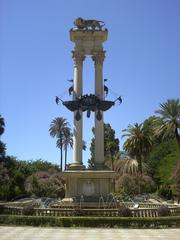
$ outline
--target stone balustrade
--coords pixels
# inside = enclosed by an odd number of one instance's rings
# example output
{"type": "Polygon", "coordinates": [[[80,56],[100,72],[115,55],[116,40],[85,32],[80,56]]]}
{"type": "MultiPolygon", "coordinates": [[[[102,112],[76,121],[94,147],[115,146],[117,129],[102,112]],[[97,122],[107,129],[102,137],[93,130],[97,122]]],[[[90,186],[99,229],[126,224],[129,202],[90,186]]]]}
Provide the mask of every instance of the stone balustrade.
{"type": "MultiPolygon", "coordinates": [[[[75,216],[79,215],[86,216],[90,216],[109,217],[118,217],[119,213],[118,209],[92,209],[68,208],[64,209],[60,208],[49,208],[45,209],[35,208],[34,210],[34,214],[32,215],[39,216],[75,216]]],[[[132,215],[132,217],[148,217],[152,218],[154,217],[158,217],[158,212],[156,208],[140,208],[136,209],[131,209],[132,215]]],[[[23,208],[19,207],[13,208],[15,207],[6,207],[5,209],[5,213],[16,215],[22,215],[23,213],[23,208]]],[[[180,207],[169,207],[170,212],[172,216],[176,216],[180,215],[180,207]]]]}

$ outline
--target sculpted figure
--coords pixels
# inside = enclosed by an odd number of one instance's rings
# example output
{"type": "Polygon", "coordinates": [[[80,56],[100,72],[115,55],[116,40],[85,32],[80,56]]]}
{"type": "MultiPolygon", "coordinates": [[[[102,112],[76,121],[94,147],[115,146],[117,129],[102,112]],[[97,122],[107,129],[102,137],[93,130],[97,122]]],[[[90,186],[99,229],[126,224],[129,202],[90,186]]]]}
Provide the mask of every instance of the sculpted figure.
{"type": "Polygon", "coordinates": [[[83,111],[83,112],[87,111],[87,116],[89,119],[91,112],[97,112],[96,117],[99,122],[102,118],[101,110],[102,111],[106,111],[112,107],[116,103],[114,102],[119,101],[119,103],[122,103],[122,99],[121,96],[119,97],[114,101],[101,100],[100,98],[95,95],[91,94],[87,95],[88,94],[81,96],[72,101],[64,101],[62,100],[58,97],[56,97],[56,102],[58,105],[60,100],[64,106],[68,109],[73,112],[76,111],[76,119],[78,122],[81,118],[81,116],[79,110],[83,111]]]}
{"type": "Polygon", "coordinates": [[[75,19],[74,24],[78,29],[82,29],[83,31],[83,29],[87,30],[90,29],[94,30],[96,29],[101,30],[104,25],[105,25],[103,21],[93,20],[86,20],[82,18],[78,17],[80,18],[75,19]]]}

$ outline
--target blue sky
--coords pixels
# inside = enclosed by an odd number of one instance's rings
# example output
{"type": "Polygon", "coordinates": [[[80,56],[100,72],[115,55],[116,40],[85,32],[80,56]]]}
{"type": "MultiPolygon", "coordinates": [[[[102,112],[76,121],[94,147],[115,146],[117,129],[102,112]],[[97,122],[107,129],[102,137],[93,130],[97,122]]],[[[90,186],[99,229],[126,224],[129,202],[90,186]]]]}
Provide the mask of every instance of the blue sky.
{"type": "MultiPolygon", "coordinates": [[[[179,98],[180,86],[180,0],[113,0],[109,1],[95,0],[86,1],[80,0],[15,0],[0,0],[0,112],[6,122],[6,130],[2,138],[7,146],[7,154],[16,156],[22,160],[36,159],[41,158],[59,164],[59,154],[54,139],[50,138],[48,131],[51,121],[58,116],[66,118],[72,124],[73,114],[64,108],[56,105],[54,99],[56,95],[62,96],[64,100],[69,98],[67,93],[64,95],[69,86],[67,79],[73,78],[73,62],[71,56],[73,45],[69,38],[69,31],[73,26],[74,19],[80,16],[87,19],[96,19],[104,21],[109,32],[108,40],[104,45],[106,52],[106,58],[104,64],[104,78],[108,78],[108,86],[112,91],[123,96],[123,104],[115,107],[105,113],[105,122],[109,122],[116,131],[116,136],[120,138],[122,150],[123,139],[121,139],[122,129],[126,128],[130,123],[141,122],[154,113],[161,103],[171,98],[179,98]]],[[[94,69],[91,59],[87,58],[84,65],[84,93],[94,93],[94,69]]],[[[89,146],[92,135],[91,131],[94,121],[93,115],[89,120],[84,115],[84,138],[89,146]]],[[[90,153],[88,149],[84,154],[84,163],[86,163],[90,153]]],[[[108,98],[114,100],[116,95],[110,94],[108,98]]],[[[72,151],[68,157],[70,162],[72,158],[72,151]]]]}

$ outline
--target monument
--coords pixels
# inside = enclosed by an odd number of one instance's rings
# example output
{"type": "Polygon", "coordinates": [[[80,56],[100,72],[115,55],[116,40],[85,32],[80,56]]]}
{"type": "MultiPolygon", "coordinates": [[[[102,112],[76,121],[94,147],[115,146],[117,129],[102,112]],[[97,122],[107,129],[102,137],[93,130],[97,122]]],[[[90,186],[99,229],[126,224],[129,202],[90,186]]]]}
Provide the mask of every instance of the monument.
{"type": "MultiPolygon", "coordinates": [[[[102,196],[106,196],[114,191],[114,184],[115,172],[107,168],[104,163],[104,123],[103,116],[104,112],[114,105],[115,101],[106,101],[103,94],[109,90],[104,84],[103,73],[103,64],[105,57],[105,52],[103,48],[103,43],[108,39],[108,30],[103,28],[105,23],[95,20],[85,20],[81,18],[78,18],[74,21],[75,27],[70,30],[70,40],[75,44],[72,53],[72,58],[74,62],[74,73],[73,84],[68,93],[74,98],[70,101],[62,101],[63,105],[73,112],[74,116],[73,139],[73,160],[68,169],[63,172],[63,174],[66,180],[66,193],[65,200],[69,201],[73,201],[73,199],[79,199],[82,195],[85,201],[94,202],[102,196]],[[95,115],[95,152],[94,169],[89,170],[84,167],[82,158],[83,116],[83,112],[87,111],[87,116],[88,118],[93,111],[95,115]],[[83,95],[83,63],[87,55],[91,56],[95,69],[95,93],[83,95]]],[[[56,102],[58,103],[60,99],[56,96],[56,102]]],[[[121,101],[121,97],[115,99],[121,101]]]]}

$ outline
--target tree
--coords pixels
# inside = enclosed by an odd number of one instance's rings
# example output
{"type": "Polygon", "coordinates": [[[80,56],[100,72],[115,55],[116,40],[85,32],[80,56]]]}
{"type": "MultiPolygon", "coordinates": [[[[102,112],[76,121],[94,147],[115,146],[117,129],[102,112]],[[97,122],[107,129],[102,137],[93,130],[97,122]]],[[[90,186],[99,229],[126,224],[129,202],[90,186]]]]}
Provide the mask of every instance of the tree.
{"type": "Polygon", "coordinates": [[[180,128],[180,103],[179,99],[168,99],[167,102],[160,104],[160,109],[155,111],[158,115],[159,114],[162,120],[162,124],[160,126],[156,126],[155,130],[155,134],[158,136],[162,136],[164,138],[170,137],[171,138],[175,137],[179,148],[180,150],[180,136],[178,132],[178,131],[180,128]]]}
{"type": "Polygon", "coordinates": [[[87,148],[87,144],[86,141],[83,140],[82,143],[82,148],[85,152],[87,148]]]}
{"type": "Polygon", "coordinates": [[[51,197],[56,196],[54,197],[59,197],[63,198],[64,197],[65,189],[65,182],[61,175],[58,171],[54,170],[53,171],[48,170],[50,171],[42,171],[34,173],[26,179],[25,184],[26,191],[31,194],[34,194],[39,197],[51,197]]]}
{"type": "Polygon", "coordinates": [[[124,193],[129,196],[132,196],[143,193],[148,193],[154,190],[154,183],[151,177],[148,176],[143,174],[136,174],[132,175],[128,174],[124,174],[117,179],[116,184],[116,191],[123,194],[124,193]]]}
{"type": "MultiPolygon", "coordinates": [[[[73,145],[73,135],[70,128],[65,128],[64,130],[63,143],[65,154],[65,169],[66,171],[67,161],[67,150],[70,145],[71,149],[73,145]]],[[[60,141],[57,141],[57,146],[60,147],[60,141]]]]}
{"type": "Polygon", "coordinates": [[[0,115],[0,137],[4,132],[5,126],[5,122],[3,117],[0,115]]]}
{"type": "Polygon", "coordinates": [[[25,189],[25,185],[26,178],[35,173],[41,171],[57,172],[59,170],[58,166],[46,161],[44,161],[41,159],[34,161],[27,161],[17,160],[15,157],[11,156],[4,156],[6,157],[0,159],[0,199],[5,200],[11,200],[18,197],[24,196],[28,195],[25,189]]]}
{"type": "MultiPolygon", "coordinates": [[[[4,157],[6,152],[6,144],[4,144],[0,139],[0,157],[4,157]]],[[[0,138],[1,136],[4,132],[5,128],[5,123],[4,119],[0,114],[0,138]]]]}
{"type": "Polygon", "coordinates": [[[177,195],[178,202],[179,204],[180,198],[180,161],[178,161],[174,168],[172,172],[172,176],[171,177],[173,181],[173,186],[172,186],[174,190],[176,195],[177,195]]]}
{"type": "Polygon", "coordinates": [[[6,152],[6,144],[4,144],[1,140],[0,143],[0,158],[5,156],[6,152]]]}
{"type": "Polygon", "coordinates": [[[142,124],[135,123],[134,125],[129,125],[128,128],[123,130],[123,132],[125,132],[122,137],[128,137],[125,142],[123,146],[124,150],[130,155],[130,157],[137,159],[138,163],[139,172],[142,174],[143,169],[142,168],[142,163],[146,158],[150,152],[152,148],[152,139],[142,124]]]}
{"type": "Polygon", "coordinates": [[[125,158],[127,159],[119,159],[119,161],[116,161],[115,167],[115,171],[121,176],[125,174],[133,175],[138,173],[138,161],[135,159],[133,159],[129,157],[125,158]]]}
{"type": "Polygon", "coordinates": [[[106,159],[107,160],[108,155],[111,161],[111,168],[114,172],[115,168],[114,170],[114,162],[116,158],[116,156],[119,151],[119,139],[117,143],[116,139],[114,139],[114,141],[107,142],[106,147],[106,156],[107,154],[106,159]]]}
{"type": "Polygon", "coordinates": [[[53,163],[40,159],[38,159],[34,161],[30,160],[32,161],[18,161],[21,167],[21,169],[23,168],[24,170],[22,171],[27,172],[27,175],[30,175],[36,172],[41,171],[48,171],[49,169],[53,169],[58,171],[59,169],[58,165],[52,164],[53,163]]]}
{"type": "MultiPolygon", "coordinates": [[[[105,162],[108,162],[110,158],[111,162],[111,167],[114,168],[114,161],[116,157],[116,153],[117,155],[119,151],[119,139],[115,137],[115,131],[108,122],[108,124],[105,123],[104,126],[104,150],[105,162]]],[[[93,168],[94,167],[95,149],[95,138],[93,137],[91,141],[90,152],[91,150],[91,159],[88,160],[89,168],[93,168]]],[[[92,128],[93,136],[95,130],[96,129],[92,128]]]]}
{"type": "Polygon", "coordinates": [[[63,157],[63,143],[65,132],[66,132],[70,131],[69,124],[66,120],[67,119],[65,119],[61,117],[58,117],[56,118],[51,122],[49,132],[50,132],[50,136],[54,138],[55,136],[57,139],[57,143],[56,145],[59,149],[60,147],[60,168],[62,173],[63,157]]]}
{"type": "Polygon", "coordinates": [[[171,170],[176,162],[176,158],[180,158],[180,152],[177,145],[176,139],[166,138],[168,139],[163,139],[158,144],[158,142],[154,144],[153,148],[147,159],[148,170],[148,174],[154,179],[155,183],[159,186],[162,184],[167,183],[169,180],[171,172],[171,170]]]}

